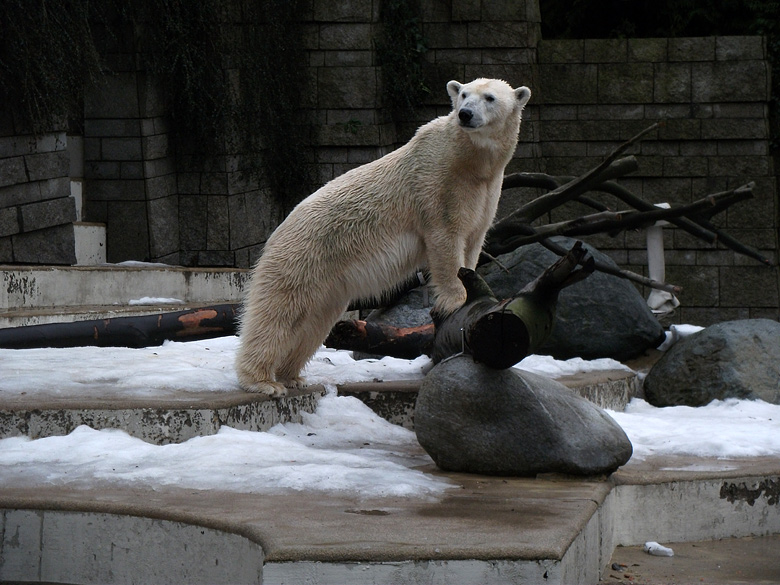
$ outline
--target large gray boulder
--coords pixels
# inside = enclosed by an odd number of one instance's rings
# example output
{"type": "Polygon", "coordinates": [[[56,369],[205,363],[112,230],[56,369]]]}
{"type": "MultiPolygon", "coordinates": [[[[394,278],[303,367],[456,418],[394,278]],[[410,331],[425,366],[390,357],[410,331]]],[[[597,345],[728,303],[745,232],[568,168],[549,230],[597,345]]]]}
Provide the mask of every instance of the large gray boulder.
{"type": "Polygon", "coordinates": [[[645,378],[644,389],[647,401],[656,406],[671,406],[675,405],[702,406],[716,399],[736,398],[759,399],[780,405],[780,323],[767,319],[754,319],[723,322],[706,328],[681,340],[671,347],[653,367],[645,378]]]}
{"type": "MultiPolygon", "coordinates": [[[[549,339],[537,352],[560,359],[578,357],[589,359],[608,357],[618,360],[632,359],[657,346],[666,339],[663,328],[633,284],[626,280],[599,272],[595,272],[583,281],[562,290],[559,296],[554,324],[549,339]]],[[[498,299],[510,297],[544,271],[547,267],[558,259],[557,255],[538,244],[531,244],[499,257],[501,264],[508,269],[509,273],[494,263],[488,264],[479,271],[498,299]]],[[[593,257],[602,263],[617,267],[613,260],[588,244],[584,245],[593,257]]],[[[576,240],[561,237],[551,239],[568,250],[576,240]]]]}
{"type": "MultiPolygon", "coordinates": [[[[558,359],[577,357],[592,359],[607,357],[619,360],[632,359],[659,345],[665,338],[664,330],[635,287],[626,280],[596,272],[583,281],[562,290],[558,299],[556,315],[550,337],[536,353],[550,355],[558,359]]],[[[494,262],[478,269],[498,299],[511,297],[539,275],[560,257],[538,244],[531,244],[499,257],[500,267],[494,262]]],[[[434,300],[431,293],[426,299],[421,289],[414,289],[392,307],[376,311],[369,316],[369,320],[374,320],[400,327],[411,327],[430,322],[429,312],[434,300]]],[[[617,266],[609,257],[586,244],[588,252],[605,264],[617,266]]],[[[551,238],[567,249],[571,248],[576,240],[562,237],[551,238]]]]}
{"type": "Polygon", "coordinates": [[[554,472],[579,475],[592,475],[610,473],[628,461],[632,454],[632,445],[620,426],[604,411],[559,383],[544,377],[512,369],[493,370],[476,363],[468,356],[462,356],[438,364],[428,374],[420,387],[415,408],[414,423],[418,440],[439,467],[444,470],[494,475],[533,476],[540,473],[554,472]]]}

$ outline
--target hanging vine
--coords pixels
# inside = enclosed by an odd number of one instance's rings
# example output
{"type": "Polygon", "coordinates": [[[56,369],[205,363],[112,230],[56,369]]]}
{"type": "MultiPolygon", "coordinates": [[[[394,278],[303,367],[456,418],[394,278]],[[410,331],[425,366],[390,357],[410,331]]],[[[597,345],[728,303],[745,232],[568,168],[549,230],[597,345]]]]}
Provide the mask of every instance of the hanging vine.
{"type": "Polygon", "coordinates": [[[301,0],[28,0],[3,0],[0,4],[0,97],[24,127],[37,135],[63,126],[66,119],[82,120],[84,93],[112,73],[104,66],[110,51],[134,55],[140,69],[153,73],[161,85],[171,128],[173,149],[181,166],[193,160],[206,169],[216,157],[230,155],[241,161],[240,170],[264,180],[273,196],[289,208],[309,191],[309,127],[302,113],[305,54],[301,37],[301,0]]]}

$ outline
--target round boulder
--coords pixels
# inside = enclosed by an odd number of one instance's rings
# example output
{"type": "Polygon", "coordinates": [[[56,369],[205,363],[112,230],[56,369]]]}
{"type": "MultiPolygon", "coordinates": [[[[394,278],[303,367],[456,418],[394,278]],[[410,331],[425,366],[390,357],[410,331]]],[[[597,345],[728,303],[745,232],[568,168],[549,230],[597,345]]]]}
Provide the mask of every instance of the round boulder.
{"type": "MultiPolygon", "coordinates": [[[[666,339],[663,328],[633,284],[626,280],[596,271],[584,280],[561,291],[558,300],[555,321],[549,338],[537,352],[560,359],[579,357],[584,359],[611,358],[618,360],[632,359],[661,344],[666,339]]],[[[539,275],[559,257],[539,244],[531,244],[497,258],[505,269],[495,263],[485,264],[479,271],[498,299],[509,298],[539,275]]],[[[611,258],[586,244],[586,248],[594,258],[605,264],[618,267],[611,258]]],[[[576,240],[563,237],[550,238],[568,250],[573,246],[576,240]]]]}
{"type": "Polygon", "coordinates": [[[649,403],[659,407],[680,405],[703,406],[716,399],[738,398],[757,399],[780,405],[780,323],[767,319],[753,319],[723,322],[706,328],[681,340],[672,346],[651,369],[644,381],[645,397],[649,403]]]}
{"type": "Polygon", "coordinates": [[[629,460],[632,454],[632,445],[620,426],[604,411],[559,383],[544,377],[514,369],[493,370],[476,363],[468,356],[460,356],[437,365],[428,373],[418,393],[414,418],[418,441],[442,470],[495,475],[528,476],[553,472],[577,475],[594,475],[612,472],[629,460]]]}

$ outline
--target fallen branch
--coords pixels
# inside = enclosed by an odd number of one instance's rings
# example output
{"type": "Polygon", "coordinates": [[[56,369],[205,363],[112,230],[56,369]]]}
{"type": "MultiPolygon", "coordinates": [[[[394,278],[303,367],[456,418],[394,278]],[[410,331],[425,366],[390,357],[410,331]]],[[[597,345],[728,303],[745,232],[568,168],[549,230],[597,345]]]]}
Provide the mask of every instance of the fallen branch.
{"type": "Polygon", "coordinates": [[[50,347],[59,348],[85,346],[138,348],[161,345],[165,340],[190,341],[232,335],[236,334],[236,317],[240,304],[221,304],[197,309],[150,315],[117,317],[104,319],[34,325],[0,329],[0,348],[15,349],[50,347]]]}

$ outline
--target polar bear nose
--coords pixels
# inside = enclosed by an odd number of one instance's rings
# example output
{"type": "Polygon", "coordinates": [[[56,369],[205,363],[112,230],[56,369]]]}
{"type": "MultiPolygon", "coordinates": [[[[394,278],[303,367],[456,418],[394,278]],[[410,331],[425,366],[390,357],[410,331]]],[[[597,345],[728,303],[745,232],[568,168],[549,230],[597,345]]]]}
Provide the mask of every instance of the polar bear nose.
{"type": "Polygon", "coordinates": [[[462,108],[458,113],[459,118],[462,123],[466,123],[470,122],[473,117],[473,113],[470,109],[462,108]]]}

